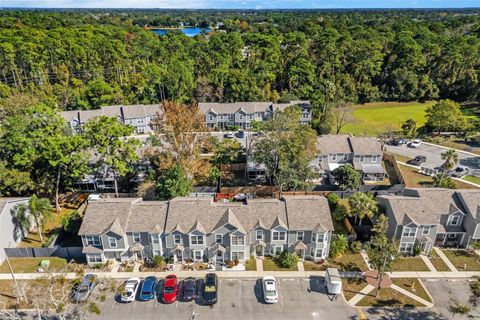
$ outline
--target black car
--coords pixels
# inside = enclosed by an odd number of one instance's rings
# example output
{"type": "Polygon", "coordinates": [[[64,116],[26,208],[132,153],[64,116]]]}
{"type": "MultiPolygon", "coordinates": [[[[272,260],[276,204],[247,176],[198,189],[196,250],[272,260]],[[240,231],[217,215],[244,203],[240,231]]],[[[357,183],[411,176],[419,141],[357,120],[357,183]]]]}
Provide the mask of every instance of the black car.
{"type": "Polygon", "coordinates": [[[215,273],[208,273],[205,277],[203,291],[203,299],[206,305],[212,305],[217,302],[218,292],[218,279],[215,273]]]}
{"type": "Polygon", "coordinates": [[[425,156],[416,156],[415,158],[407,162],[412,165],[418,166],[423,163],[427,160],[425,156]]]}
{"type": "Polygon", "coordinates": [[[195,300],[196,296],[197,289],[196,284],[196,279],[194,278],[189,277],[184,280],[183,285],[183,293],[182,297],[184,301],[190,301],[195,300]]]}

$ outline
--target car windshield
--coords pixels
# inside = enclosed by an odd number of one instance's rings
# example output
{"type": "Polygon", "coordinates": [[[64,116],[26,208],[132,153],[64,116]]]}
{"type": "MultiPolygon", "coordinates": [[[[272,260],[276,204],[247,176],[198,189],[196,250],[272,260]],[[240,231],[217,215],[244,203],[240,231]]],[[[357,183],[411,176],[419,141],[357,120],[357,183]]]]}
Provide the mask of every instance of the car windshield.
{"type": "Polygon", "coordinates": [[[274,296],[276,295],[276,291],[274,290],[267,290],[266,293],[267,296],[274,296]]]}
{"type": "Polygon", "coordinates": [[[164,290],[165,293],[172,293],[174,292],[174,288],[172,287],[165,287],[164,290]]]}
{"type": "Polygon", "coordinates": [[[142,293],[146,295],[148,295],[152,293],[149,291],[143,291],[142,293]]]}
{"type": "Polygon", "coordinates": [[[88,290],[88,286],[86,285],[80,285],[77,290],[79,292],[87,292],[88,290]]]}
{"type": "Polygon", "coordinates": [[[206,285],[204,291],[207,292],[215,292],[216,290],[215,286],[213,285],[207,286],[209,285],[206,285]]]}

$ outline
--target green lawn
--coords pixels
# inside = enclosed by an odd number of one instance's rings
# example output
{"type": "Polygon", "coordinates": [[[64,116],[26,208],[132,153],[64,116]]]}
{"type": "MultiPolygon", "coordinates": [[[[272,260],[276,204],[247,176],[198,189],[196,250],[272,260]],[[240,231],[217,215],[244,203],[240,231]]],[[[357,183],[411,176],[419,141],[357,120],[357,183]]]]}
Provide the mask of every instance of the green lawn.
{"type": "Polygon", "coordinates": [[[390,307],[423,307],[424,305],[410,298],[391,288],[386,288],[381,290],[378,298],[375,297],[376,289],[370,292],[370,294],[366,296],[355,305],[359,306],[390,307]]]}
{"type": "Polygon", "coordinates": [[[353,105],[353,114],[354,122],[346,125],[341,131],[343,133],[350,133],[356,135],[377,135],[380,133],[393,130],[397,131],[405,121],[411,118],[417,122],[417,127],[423,126],[425,122],[425,109],[435,102],[428,102],[424,103],[414,102],[401,103],[397,102],[382,102],[378,103],[369,103],[362,105],[353,105]]]}
{"type": "Polygon", "coordinates": [[[464,180],[478,184],[480,184],[480,178],[475,176],[469,176],[471,175],[463,177],[464,180]]]}
{"type": "MultiPolygon", "coordinates": [[[[407,187],[418,188],[433,187],[433,181],[432,177],[424,175],[418,172],[419,169],[404,165],[398,164],[401,171],[407,187]]],[[[478,189],[474,186],[463,182],[462,181],[454,180],[457,189],[478,189]]]]}
{"type": "Polygon", "coordinates": [[[465,250],[450,250],[444,249],[442,251],[452,263],[459,271],[480,271],[480,257],[474,253],[471,255],[465,250]]]}
{"type": "Polygon", "coordinates": [[[346,301],[348,301],[352,298],[364,288],[366,287],[367,283],[364,279],[360,278],[342,278],[342,290],[346,301]]]}
{"type": "Polygon", "coordinates": [[[245,270],[248,271],[256,271],[256,261],[253,257],[249,257],[251,258],[245,262],[245,270]]]}
{"type": "Polygon", "coordinates": [[[298,271],[298,269],[297,265],[296,265],[291,268],[283,268],[277,264],[275,260],[271,257],[265,257],[263,260],[263,270],[266,271],[298,271]]]}
{"type": "Polygon", "coordinates": [[[393,271],[430,271],[426,264],[423,262],[422,258],[418,257],[399,257],[395,259],[393,266],[393,271]]]}
{"type": "Polygon", "coordinates": [[[435,250],[432,250],[430,254],[429,258],[432,263],[437,271],[443,272],[444,271],[451,271],[441,257],[439,257],[435,250]]]}
{"type": "Polygon", "coordinates": [[[419,279],[413,278],[395,278],[391,280],[394,282],[392,283],[422,298],[427,301],[432,302],[434,302],[432,300],[426,291],[423,285],[421,284],[419,279]]]}
{"type": "Polygon", "coordinates": [[[346,253],[339,257],[334,258],[330,258],[326,261],[320,264],[309,261],[304,261],[304,267],[305,271],[321,271],[325,270],[330,267],[339,269],[341,271],[366,271],[368,268],[360,254],[356,254],[346,253]]]}
{"type": "MultiPolygon", "coordinates": [[[[13,271],[16,273],[34,273],[40,266],[40,262],[43,260],[50,260],[50,265],[49,270],[57,271],[66,267],[67,263],[65,259],[54,257],[48,258],[10,258],[10,262],[12,266],[13,271]]],[[[0,268],[0,273],[9,273],[10,271],[8,267],[7,261],[4,261],[0,268]]]]}

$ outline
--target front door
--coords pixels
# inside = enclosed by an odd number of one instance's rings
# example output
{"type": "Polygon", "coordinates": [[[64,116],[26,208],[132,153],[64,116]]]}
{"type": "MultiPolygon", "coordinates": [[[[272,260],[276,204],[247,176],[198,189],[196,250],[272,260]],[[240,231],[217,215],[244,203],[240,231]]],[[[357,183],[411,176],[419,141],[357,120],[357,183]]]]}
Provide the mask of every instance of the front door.
{"type": "Polygon", "coordinates": [[[256,248],[256,256],[263,256],[263,247],[261,245],[257,245],[256,248]]]}
{"type": "Polygon", "coordinates": [[[304,250],[302,249],[298,249],[297,251],[296,249],[296,253],[299,258],[303,258],[304,254],[304,250]]]}

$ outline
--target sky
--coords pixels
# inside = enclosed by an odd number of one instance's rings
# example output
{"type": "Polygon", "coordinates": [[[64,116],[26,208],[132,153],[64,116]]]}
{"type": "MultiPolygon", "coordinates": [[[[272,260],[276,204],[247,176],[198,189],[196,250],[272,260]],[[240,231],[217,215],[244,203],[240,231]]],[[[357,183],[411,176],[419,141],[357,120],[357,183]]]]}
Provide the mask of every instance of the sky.
{"type": "Polygon", "coordinates": [[[480,7],[480,0],[0,0],[0,6],[4,8],[9,7],[48,8],[191,8],[200,9],[204,8],[221,9],[264,9],[297,8],[309,9],[318,8],[323,9],[346,8],[451,8],[474,7],[480,7]]]}

